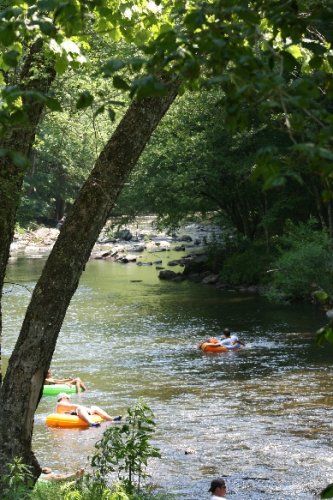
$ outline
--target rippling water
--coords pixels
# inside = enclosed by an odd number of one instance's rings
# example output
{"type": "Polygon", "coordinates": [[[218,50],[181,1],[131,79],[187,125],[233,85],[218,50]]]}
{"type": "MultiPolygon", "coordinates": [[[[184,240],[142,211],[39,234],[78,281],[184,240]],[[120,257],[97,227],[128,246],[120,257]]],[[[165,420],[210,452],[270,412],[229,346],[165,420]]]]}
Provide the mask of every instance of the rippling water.
{"type": "MultiPolygon", "coordinates": [[[[55,376],[62,377],[76,375],[81,377],[90,388],[87,392],[72,398],[87,404],[98,404],[113,414],[124,414],[127,407],[142,397],[156,414],[157,430],[154,443],[162,451],[162,459],[150,463],[151,482],[182,499],[200,500],[209,499],[208,487],[212,477],[225,476],[228,488],[228,497],[240,499],[294,498],[311,499],[328,483],[333,481],[332,426],[333,395],[332,364],[333,346],[317,349],[314,344],[314,331],[326,321],[323,315],[310,306],[279,307],[270,305],[257,297],[218,292],[214,288],[188,283],[159,282],[155,268],[94,261],[89,263],[67,315],[59,339],[52,365],[55,376]],[[197,343],[208,336],[218,335],[224,327],[228,327],[246,341],[247,347],[242,351],[223,354],[203,354],[196,348],[197,343]],[[195,449],[195,454],[184,455],[187,448],[195,449]]],[[[101,429],[75,430],[47,428],[44,424],[45,416],[52,411],[55,403],[54,397],[42,398],[36,414],[34,436],[34,449],[41,463],[59,471],[69,471],[87,465],[87,456],[92,454],[94,444],[101,434],[101,429]]],[[[26,288],[8,285],[4,299],[5,313],[4,355],[8,357],[14,344],[29,296],[26,288]]],[[[11,264],[7,280],[21,282],[32,289],[42,266],[42,260],[21,259],[11,264]]],[[[171,259],[170,254],[163,254],[164,263],[171,259]]]]}

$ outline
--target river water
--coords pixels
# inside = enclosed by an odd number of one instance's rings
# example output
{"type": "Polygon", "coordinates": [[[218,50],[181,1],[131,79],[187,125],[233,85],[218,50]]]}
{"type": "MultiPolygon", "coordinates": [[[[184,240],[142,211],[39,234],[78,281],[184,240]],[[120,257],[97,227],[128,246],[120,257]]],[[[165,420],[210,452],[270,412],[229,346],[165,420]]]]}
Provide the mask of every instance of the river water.
{"type": "MultiPolygon", "coordinates": [[[[174,495],[175,499],[198,500],[209,499],[208,487],[214,477],[223,476],[227,481],[228,497],[238,499],[298,498],[303,499],[318,498],[318,492],[333,480],[333,383],[332,372],[333,346],[318,349],[314,343],[314,331],[325,322],[325,317],[311,306],[272,306],[259,297],[218,291],[211,287],[187,282],[177,283],[160,281],[154,266],[125,265],[102,261],[91,261],[87,266],[78,290],[73,299],[61,331],[52,364],[54,375],[58,377],[79,376],[87,383],[89,390],[71,399],[87,404],[98,404],[114,415],[125,414],[128,407],[142,397],[156,415],[157,430],[152,443],[160,448],[162,460],[154,459],[149,465],[150,482],[174,495]],[[223,354],[205,354],[197,349],[197,343],[209,336],[218,335],[227,326],[248,344],[242,351],[223,354]],[[194,453],[184,454],[189,447],[194,453]]],[[[104,428],[82,430],[52,429],[45,426],[45,416],[54,409],[55,397],[43,397],[36,413],[34,432],[34,449],[41,464],[64,473],[87,465],[95,444],[104,428]]],[[[7,281],[21,283],[26,287],[7,284],[4,299],[4,356],[8,358],[15,342],[30,294],[43,265],[43,260],[23,258],[11,261],[7,275],[7,281]]],[[[172,259],[172,255],[163,253],[163,264],[172,259]]]]}

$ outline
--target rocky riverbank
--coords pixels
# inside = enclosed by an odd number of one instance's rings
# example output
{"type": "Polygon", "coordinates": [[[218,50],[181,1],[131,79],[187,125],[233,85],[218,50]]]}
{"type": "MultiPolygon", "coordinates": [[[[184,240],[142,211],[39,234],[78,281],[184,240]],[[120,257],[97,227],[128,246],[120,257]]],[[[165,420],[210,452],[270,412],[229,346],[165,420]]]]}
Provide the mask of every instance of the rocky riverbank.
{"type": "MultiPolygon", "coordinates": [[[[186,280],[213,286],[221,290],[233,289],[241,292],[258,293],[258,288],[254,286],[248,287],[243,286],[233,287],[221,281],[219,275],[210,269],[207,250],[210,243],[221,240],[222,236],[219,228],[211,224],[206,223],[194,223],[186,225],[171,234],[155,230],[153,217],[140,217],[135,224],[117,228],[115,221],[109,221],[103,229],[89,258],[141,266],[147,265],[155,267],[160,279],[178,282],[186,280]],[[180,258],[163,259],[167,264],[162,265],[162,259],[156,255],[162,252],[179,252],[180,258]],[[172,270],[177,266],[182,268],[181,272],[172,270]]],[[[19,257],[40,258],[47,256],[50,252],[61,230],[54,228],[40,227],[34,231],[28,231],[15,235],[11,248],[11,260],[19,257]]]]}

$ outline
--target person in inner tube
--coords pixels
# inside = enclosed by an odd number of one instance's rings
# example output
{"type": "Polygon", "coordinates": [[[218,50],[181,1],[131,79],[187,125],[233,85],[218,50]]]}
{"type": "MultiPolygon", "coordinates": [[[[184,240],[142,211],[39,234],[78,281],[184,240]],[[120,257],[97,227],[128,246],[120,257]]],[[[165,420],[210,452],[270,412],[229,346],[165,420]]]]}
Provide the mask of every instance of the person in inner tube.
{"type": "Polygon", "coordinates": [[[227,327],[223,330],[224,338],[220,342],[221,345],[229,348],[233,348],[241,346],[245,346],[245,343],[240,340],[239,340],[238,336],[234,334],[232,336],[230,331],[227,327]]]}
{"type": "Polygon", "coordinates": [[[45,386],[46,385],[67,384],[68,386],[73,385],[77,386],[76,387],[76,392],[79,393],[83,390],[87,390],[87,387],[79,377],[75,378],[70,378],[58,379],[54,378],[52,374],[51,369],[49,369],[46,375],[44,382],[45,386]]]}
{"type": "Polygon", "coordinates": [[[100,424],[93,421],[91,417],[92,415],[96,415],[100,416],[103,420],[110,421],[119,421],[123,418],[120,416],[114,417],[110,415],[98,406],[94,406],[88,407],[70,402],[70,395],[65,393],[58,394],[56,409],[56,413],[67,413],[72,415],[76,415],[86,422],[90,427],[98,427],[100,424]]]}

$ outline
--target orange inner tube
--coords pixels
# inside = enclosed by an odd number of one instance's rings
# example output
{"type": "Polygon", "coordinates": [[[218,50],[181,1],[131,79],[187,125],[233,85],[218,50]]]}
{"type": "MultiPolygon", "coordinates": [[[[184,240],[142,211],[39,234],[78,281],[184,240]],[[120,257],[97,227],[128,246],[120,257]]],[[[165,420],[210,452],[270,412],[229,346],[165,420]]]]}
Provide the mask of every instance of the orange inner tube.
{"type": "Polygon", "coordinates": [[[239,347],[235,346],[230,348],[225,346],[221,346],[218,339],[214,338],[210,338],[205,341],[200,344],[199,343],[199,348],[204,352],[210,352],[214,353],[227,352],[237,350],[241,347],[239,347]]]}

